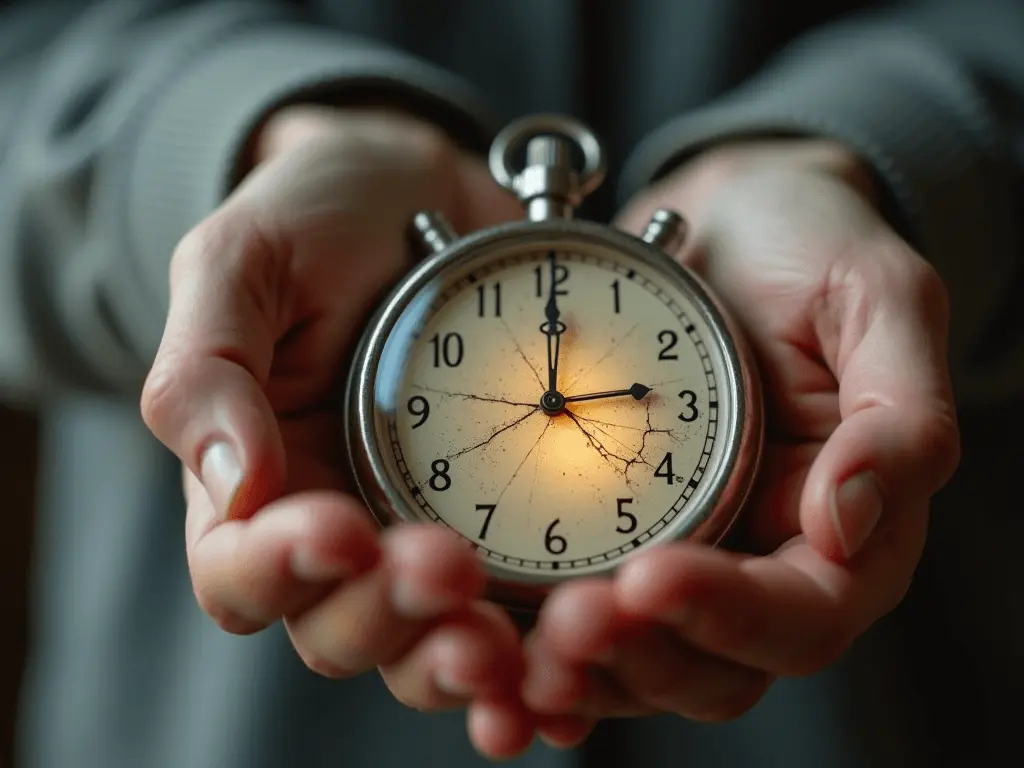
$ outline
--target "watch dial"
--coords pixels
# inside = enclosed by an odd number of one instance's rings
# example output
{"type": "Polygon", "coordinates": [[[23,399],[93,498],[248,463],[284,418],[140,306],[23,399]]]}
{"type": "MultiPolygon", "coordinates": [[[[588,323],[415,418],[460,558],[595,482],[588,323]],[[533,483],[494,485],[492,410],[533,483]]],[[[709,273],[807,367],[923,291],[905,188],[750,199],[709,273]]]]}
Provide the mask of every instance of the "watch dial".
{"type": "Polygon", "coordinates": [[[417,517],[449,525],[507,571],[551,577],[604,569],[643,544],[690,530],[700,523],[700,500],[721,455],[722,427],[731,407],[717,380],[723,355],[677,275],[638,257],[608,247],[581,246],[504,251],[439,276],[408,305],[386,343],[377,376],[377,440],[394,487],[417,517]]]}

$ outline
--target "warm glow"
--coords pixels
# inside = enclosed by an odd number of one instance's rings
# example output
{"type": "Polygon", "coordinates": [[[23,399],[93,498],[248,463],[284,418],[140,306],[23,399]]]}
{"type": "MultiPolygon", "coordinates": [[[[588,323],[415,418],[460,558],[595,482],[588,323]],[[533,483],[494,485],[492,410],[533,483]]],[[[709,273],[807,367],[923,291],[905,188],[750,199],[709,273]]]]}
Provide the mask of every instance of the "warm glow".
{"type": "Polygon", "coordinates": [[[693,477],[700,479],[709,430],[714,434],[706,350],[699,339],[708,337],[680,296],[668,296],[643,278],[612,262],[559,256],[571,272],[558,302],[565,328],[559,352],[558,390],[566,396],[625,389],[638,382],[654,390],[638,401],[629,396],[567,404],[567,412],[551,417],[538,407],[547,386],[547,338],[542,331],[547,289],[538,297],[536,267],[545,263],[541,253],[534,261],[500,263],[451,290],[421,331],[398,397],[397,440],[415,487],[438,516],[490,552],[526,561],[524,569],[550,568],[555,560],[565,569],[594,558],[616,557],[661,529],[693,477]],[[501,316],[494,317],[495,288],[500,280],[501,316]],[[700,414],[686,422],[679,415],[700,414]],[[413,415],[429,407],[429,416],[413,415]]]}

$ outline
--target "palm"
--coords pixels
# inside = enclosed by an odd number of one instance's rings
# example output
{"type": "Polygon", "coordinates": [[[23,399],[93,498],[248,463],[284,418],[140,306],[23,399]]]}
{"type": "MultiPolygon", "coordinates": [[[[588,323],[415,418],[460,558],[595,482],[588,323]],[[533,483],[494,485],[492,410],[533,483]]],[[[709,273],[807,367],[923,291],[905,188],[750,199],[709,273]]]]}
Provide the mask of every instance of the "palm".
{"type": "Polygon", "coordinates": [[[261,504],[280,494],[312,489],[347,490],[346,461],[340,436],[340,393],[344,383],[345,367],[366,319],[383,290],[412,266],[403,236],[412,215],[421,209],[440,210],[463,232],[493,223],[508,215],[512,202],[495,189],[482,165],[461,156],[438,153],[424,162],[419,146],[401,147],[352,130],[341,140],[314,141],[254,171],[232,205],[246,207],[250,198],[258,201],[255,253],[249,257],[260,267],[251,271],[265,284],[254,286],[254,293],[273,297],[274,306],[260,308],[277,322],[271,330],[276,342],[263,375],[257,375],[278,422],[286,476],[262,478],[261,493],[250,498],[254,509],[233,511],[245,517],[261,504]]]}
{"type": "Polygon", "coordinates": [[[675,204],[689,212],[696,236],[682,255],[683,262],[701,274],[743,330],[757,357],[764,390],[767,420],[765,454],[755,497],[743,516],[753,544],[760,550],[770,551],[801,534],[800,503],[807,476],[824,443],[842,421],[841,372],[851,351],[843,343],[844,331],[859,331],[847,325],[857,317],[842,317],[838,302],[831,302],[838,290],[856,290],[850,269],[851,255],[885,229],[882,220],[850,186],[831,176],[779,168],[745,174],[704,200],[674,200],[656,192],[641,200],[626,215],[626,221],[641,220],[653,205],[675,204]]]}
{"type": "Polygon", "coordinates": [[[757,487],[741,518],[757,557],[682,542],[648,549],[624,563],[610,584],[583,582],[562,586],[546,602],[530,647],[536,673],[524,685],[528,702],[541,711],[562,711],[572,690],[584,711],[596,717],[668,711],[703,720],[736,718],[759,700],[775,677],[812,673],[831,663],[866,627],[901,601],[923,547],[928,497],[947,480],[957,461],[957,433],[944,354],[946,314],[943,285],[935,272],[887,227],[862,193],[843,151],[800,143],[741,147],[684,168],[642,194],[624,213],[620,226],[637,233],[656,207],[675,208],[688,216],[694,234],[680,259],[702,276],[738,322],[755,354],[765,390],[767,441],[757,487]]]}

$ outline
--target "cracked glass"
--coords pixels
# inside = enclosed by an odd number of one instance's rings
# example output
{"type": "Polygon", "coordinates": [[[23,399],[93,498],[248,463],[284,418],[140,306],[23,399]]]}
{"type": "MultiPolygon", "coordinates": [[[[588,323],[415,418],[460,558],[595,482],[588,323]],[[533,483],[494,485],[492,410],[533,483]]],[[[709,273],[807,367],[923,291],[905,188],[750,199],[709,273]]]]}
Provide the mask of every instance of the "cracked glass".
{"type": "Polygon", "coordinates": [[[574,571],[609,564],[650,542],[677,535],[722,453],[719,429],[731,406],[719,384],[722,356],[710,340],[714,337],[677,283],[648,261],[609,246],[583,244],[500,249],[442,272],[414,295],[392,329],[379,361],[374,393],[376,436],[391,483],[420,518],[446,524],[507,570],[529,572],[574,571]]]}

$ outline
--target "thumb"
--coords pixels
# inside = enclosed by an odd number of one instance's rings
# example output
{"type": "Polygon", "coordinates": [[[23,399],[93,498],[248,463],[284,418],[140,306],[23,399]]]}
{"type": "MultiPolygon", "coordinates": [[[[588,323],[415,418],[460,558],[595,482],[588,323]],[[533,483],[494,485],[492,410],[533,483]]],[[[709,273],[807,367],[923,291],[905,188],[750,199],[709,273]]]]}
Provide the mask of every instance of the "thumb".
{"type": "Polygon", "coordinates": [[[264,391],[276,341],[274,275],[280,268],[273,252],[247,219],[221,210],[187,235],[178,246],[171,264],[171,300],[165,331],[141,397],[142,418],[153,433],[200,479],[210,496],[219,519],[247,517],[281,493],[284,481],[284,450],[277,420],[264,391]]]}
{"type": "Polygon", "coordinates": [[[809,473],[801,501],[801,527],[814,547],[832,560],[853,558],[881,523],[924,529],[918,520],[904,519],[910,514],[926,514],[927,500],[949,480],[959,461],[959,437],[945,354],[947,315],[944,285],[931,267],[901,245],[891,254],[873,252],[863,255],[830,300],[833,305],[818,322],[822,349],[835,351],[829,364],[838,380],[841,421],[819,453],[809,473]]]}

